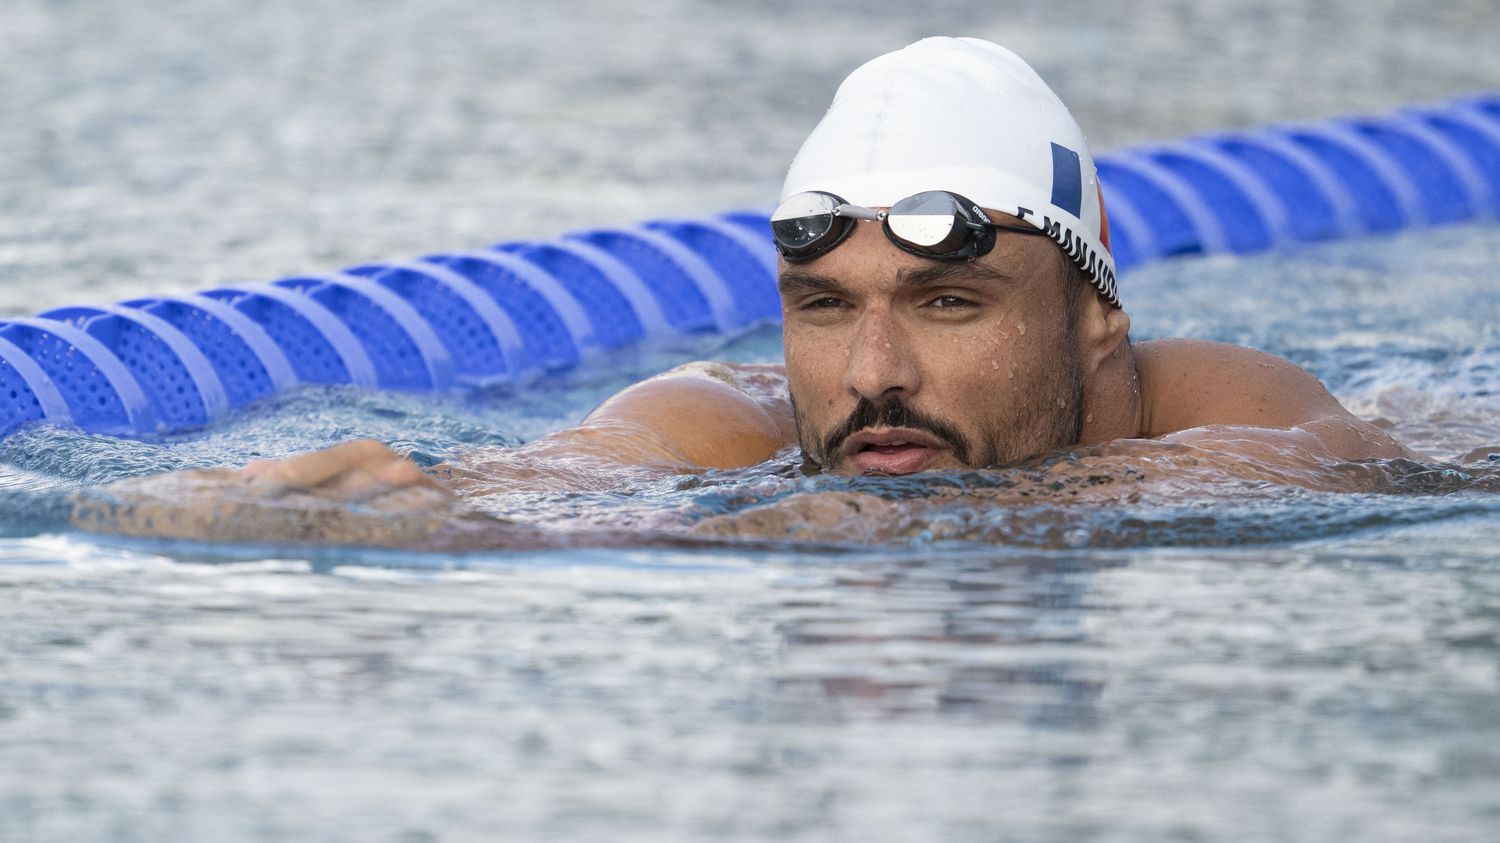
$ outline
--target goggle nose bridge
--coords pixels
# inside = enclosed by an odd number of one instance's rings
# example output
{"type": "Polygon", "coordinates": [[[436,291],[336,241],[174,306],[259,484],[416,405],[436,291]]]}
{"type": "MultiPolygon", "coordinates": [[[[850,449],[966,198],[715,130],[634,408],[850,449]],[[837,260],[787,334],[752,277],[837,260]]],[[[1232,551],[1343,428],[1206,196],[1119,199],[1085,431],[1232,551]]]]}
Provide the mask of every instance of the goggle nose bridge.
{"type": "Polygon", "coordinates": [[[842,202],[833,209],[832,214],[837,217],[844,217],[853,219],[882,222],[888,217],[889,211],[877,210],[842,202]]]}

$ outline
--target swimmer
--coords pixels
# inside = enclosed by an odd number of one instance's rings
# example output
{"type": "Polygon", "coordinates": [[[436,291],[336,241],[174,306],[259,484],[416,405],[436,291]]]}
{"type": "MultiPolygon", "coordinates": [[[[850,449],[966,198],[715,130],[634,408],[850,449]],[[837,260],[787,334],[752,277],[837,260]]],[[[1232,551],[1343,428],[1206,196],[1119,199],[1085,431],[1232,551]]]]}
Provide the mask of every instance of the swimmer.
{"type": "MultiPolygon", "coordinates": [[[[812,471],[881,475],[1010,465],[1050,453],[1085,449],[1097,459],[1136,459],[1143,454],[1186,453],[1239,477],[1337,487],[1340,477],[1304,470],[1351,461],[1410,458],[1413,454],[1379,428],[1352,415],[1311,374],[1277,356],[1221,343],[1178,338],[1132,343],[1129,316],[1117,290],[1106,209],[1084,134],[1059,99],[1021,58],[994,44],[971,38],[929,38],[866,63],[850,75],[790,166],[773,222],[784,330],[784,366],[693,363],[635,384],[604,402],[578,425],[514,449],[469,456],[462,465],[424,471],[377,442],[350,443],[289,459],[163,483],[216,482],[307,501],[358,502],[375,512],[412,514],[460,509],[465,498],[527,490],[609,489],[639,478],[753,466],[794,448],[812,471]]],[[[119,509],[79,515],[85,526],[136,533],[239,538],[222,530],[237,517],[231,511],[121,525],[119,509]]],[[[402,544],[431,536],[424,528],[372,541],[365,527],[298,522],[295,537],[402,544]]]]}

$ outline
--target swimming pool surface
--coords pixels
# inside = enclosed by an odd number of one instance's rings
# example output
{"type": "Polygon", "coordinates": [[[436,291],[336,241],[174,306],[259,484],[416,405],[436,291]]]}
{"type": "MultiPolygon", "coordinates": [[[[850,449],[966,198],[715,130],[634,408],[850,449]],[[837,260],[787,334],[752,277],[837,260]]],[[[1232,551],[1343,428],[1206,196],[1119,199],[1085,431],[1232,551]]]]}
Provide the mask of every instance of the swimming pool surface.
{"type": "MultiPolygon", "coordinates": [[[[27,430],[0,443],[0,840],[1359,840],[1490,841],[1500,825],[1500,469],[1454,462],[1474,448],[1500,445],[1500,228],[1491,222],[1309,247],[1285,253],[1159,263],[1121,279],[1136,338],[1189,335],[1257,346],[1305,365],[1357,414],[1384,423],[1425,460],[1387,467],[1359,494],[1218,481],[1109,504],[987,509],[963,501],[926,507],[908,529],[874,544],[632,548],[450,556],[356,549],[150,544],[69,530],[66,498],[77,487],[183,467],[231,465],[372,435],[426,460],[527,440],[570,422],[620,386],[685,359],[777,360],[775,325],[627,353],[532,388],[440,397],[310,387],[258,405],[209,430],[150,444],[50,429],[27,430]]],[[[1035,61],[1102,149],[1193,132],[1440,100],[1500,80],[1492,3],[1271,5],[1086,3],[1066,22],[1038,3],[976,22],[973,4],[863,4],[816,12],[791,4],[663,3],[642,14],[604,3],[581,12],[460,2],[267,6],[251,19],[231,3],[157,4],[133,13],[22,0],[0,28],[0,106],[32,118],[0,124],[0,182],[0,313],[25,312],[642,219],[766,204],[790,155],[848,68],[923,34],[965,31],[1004,42],[1035,61]]],[[[693,523],[738,514],[803,490],[871,491],[907,505],[955,481],[806,478],[790,464],[645,485],[632,495],[534,495],[491,504],[516,519],[693,523]]]]}

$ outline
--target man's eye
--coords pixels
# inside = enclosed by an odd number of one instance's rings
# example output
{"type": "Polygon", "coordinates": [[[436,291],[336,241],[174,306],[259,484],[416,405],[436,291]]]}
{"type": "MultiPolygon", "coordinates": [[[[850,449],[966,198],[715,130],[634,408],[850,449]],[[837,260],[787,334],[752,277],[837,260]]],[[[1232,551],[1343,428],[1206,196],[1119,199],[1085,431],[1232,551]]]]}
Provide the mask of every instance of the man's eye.
{"type": "Polygon", "coordinates": [[[804,308],[811,309],[835,309],[841,307],[844,303],[842,300],[831,296],[824,296],[809,301],[804,304],[804,308]]]}
{"type": "Polygon", "coordinates": [[[952,309],[973,306],[973,302],[958,296],[952,295],[943,295],[935,298],[929,303],[934,307],[941,309],[952,309]]]}

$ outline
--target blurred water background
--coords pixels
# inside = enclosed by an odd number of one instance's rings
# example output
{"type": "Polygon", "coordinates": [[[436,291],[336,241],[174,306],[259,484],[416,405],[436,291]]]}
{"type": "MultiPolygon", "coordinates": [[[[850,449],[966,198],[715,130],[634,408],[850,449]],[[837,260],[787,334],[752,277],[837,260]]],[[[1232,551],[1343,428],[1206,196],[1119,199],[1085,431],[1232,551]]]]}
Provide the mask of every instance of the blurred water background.
{"type": "MultiPolygon", "coordinates": [[[[621,384],[689,357],[776,360],[780,334],[768,327],[641,352],[517,395],[426,397],[311,388],[256,407],[209,431],[151,444],[38,428],[0,442],[0,840],[1298,840],[1489,841],[1500,835],[1500,503],[1459,483],[1436,495],[1299,495],[1277,504],[1220,494],[1196,506],[1077,514],[1087,546],[1129,527],[1148,538],[1105,549],[913,544],[854,551],[602,551],[451,558],[347,549],[200,548],[115,542],[67,530],[64,495],[77,486],[186,466],[235,464],[370,434],[434,459],[468,443],[511,444],[568,423],[621,384]]],[[[976,34],[1015,48],[1055,87],[1100,150],[1210,130],[1382,110],[1500,87],[1500,10],[1492,1],[1320,3],[733,3],[229,2],[2,2],[0,32],[0,315],[231,283],[654,217],[770,205],[788,160],[846,72],[871,56],[930,34],[976,34]]],[[[1138,337],[1194,335],[1265,347],[1307,366],[1359,415],[1381,421],[1433,461],[1500,442],[1500,228],[1481,223],[1247,258],[1184,260],[1146,268],[1122,279],[1138,337]]]]}

